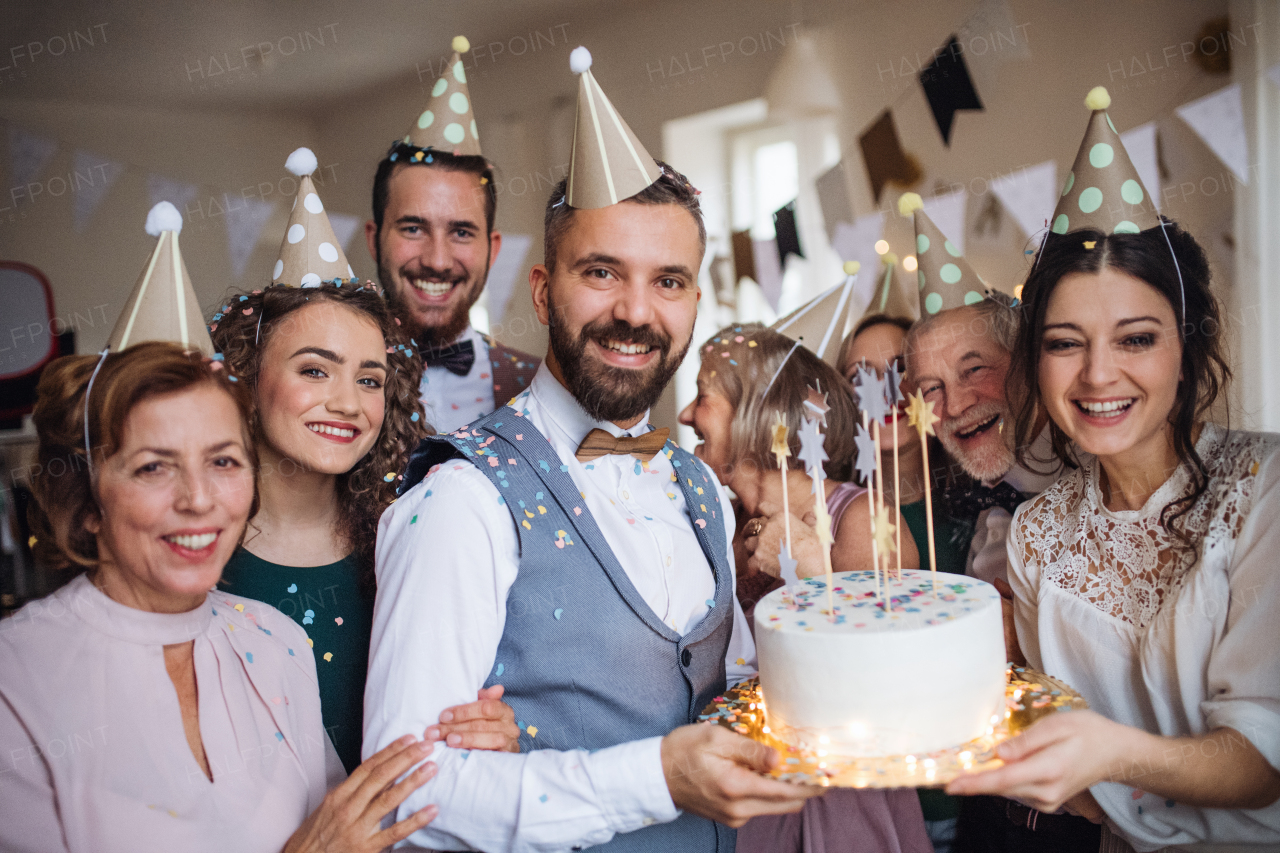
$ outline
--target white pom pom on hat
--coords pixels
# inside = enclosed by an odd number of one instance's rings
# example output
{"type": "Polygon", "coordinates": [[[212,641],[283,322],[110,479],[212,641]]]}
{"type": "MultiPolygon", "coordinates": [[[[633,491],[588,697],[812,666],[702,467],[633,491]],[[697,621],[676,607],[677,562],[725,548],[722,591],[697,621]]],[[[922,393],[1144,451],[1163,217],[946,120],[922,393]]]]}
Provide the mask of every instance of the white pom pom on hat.
{"type": "Polygon", "coordinates": [[[592,57],[588,49],[583,46],[579,46],[572,51],[570,55],[570,63],[571,71],[576,74],[581,74],[587,71],[592,65],[592,57]]]}
{"type": "Polygon", "coordinates": [[[167,201],[161,201],[151,208],[146,218],[145,229],[147,234],[157,238],[162,232],[169,231],[180,233],[183,225],[183,218],[177,208],[171,203],[167,201]]]}
{"type": "Polygon", "coordinates": [[[314,173],[318,166],[317,158],[309,148],[301,147],[292,152],[286,160],[286,169],[297,177],[308,176],[314,173]]]}

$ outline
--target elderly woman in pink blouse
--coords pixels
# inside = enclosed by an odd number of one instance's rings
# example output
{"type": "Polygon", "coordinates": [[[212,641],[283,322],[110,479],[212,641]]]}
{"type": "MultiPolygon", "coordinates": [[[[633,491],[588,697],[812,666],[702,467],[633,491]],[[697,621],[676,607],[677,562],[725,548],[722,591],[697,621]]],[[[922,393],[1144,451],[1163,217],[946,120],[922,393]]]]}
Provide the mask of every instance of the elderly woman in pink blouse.
{"type": "Polygon", "coordinates": [[[35,418],[40,438],[40,474],[35,478],[37,547],[47,564],[78,575],[55,594],[28,605],[0,625],[0,849],[7,851],[374,851],[403,839],[435,818],[433,805],[385,828],[381,819],[436,772],[425,759],[432,745],[408,735],[361,764],[348,780],[322,725],[315,665],[304,630],[270,606],[212,590],[255,504],[254,455],[247,429],[248,395],[215,363],[165,343],[146,343],[104,358],[71,356],[52,365],[41,380],[35,418]]]}

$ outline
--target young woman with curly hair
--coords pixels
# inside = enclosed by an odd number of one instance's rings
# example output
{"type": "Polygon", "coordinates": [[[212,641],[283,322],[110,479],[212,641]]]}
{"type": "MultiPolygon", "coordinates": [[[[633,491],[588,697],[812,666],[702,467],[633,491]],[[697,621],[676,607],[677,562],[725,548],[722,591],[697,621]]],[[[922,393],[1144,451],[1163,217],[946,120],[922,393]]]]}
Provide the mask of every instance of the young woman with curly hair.
{"type": "MultiPolygon", "coordinates": [[[[226,566],[219,588],[269,603],[305,627],[316,659],[325,725],[349,771],[360,763],[363,697],[374,602],[374,554],[379,516],[394,499],[399,476],[411,451],[428,430],[418,395],[422,363],[372,282],[359,287],[354,281],[343,285],[327,282],[311,288],[275,287],[230,297],[209,328],[230,372],[250,389],[255,402],[253,428],[261,459],[258,477],[260,508],[250,521],[243,543],[226,566]]],[[[484,735],[474,746],[504,747],[499,732],[484,735]]],[[[511,713],[507,707],[495,701],[486,706],[500,719],[511,713]]],[[[480,696],[481,700],[500,698],[500,689],[480,696]]]]}

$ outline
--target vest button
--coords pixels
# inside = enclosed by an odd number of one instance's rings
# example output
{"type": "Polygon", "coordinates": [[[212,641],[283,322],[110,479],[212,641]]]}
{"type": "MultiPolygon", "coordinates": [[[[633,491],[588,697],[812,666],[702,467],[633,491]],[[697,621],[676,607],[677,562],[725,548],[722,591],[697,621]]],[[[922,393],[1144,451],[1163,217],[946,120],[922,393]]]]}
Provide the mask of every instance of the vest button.
{"type": "Polygon", "coordinates": [[[687,648],[685,648],[682,653],[682,662],[685,667],[690,666],[692,659],[692,655],[691,651],[687,648]]]}

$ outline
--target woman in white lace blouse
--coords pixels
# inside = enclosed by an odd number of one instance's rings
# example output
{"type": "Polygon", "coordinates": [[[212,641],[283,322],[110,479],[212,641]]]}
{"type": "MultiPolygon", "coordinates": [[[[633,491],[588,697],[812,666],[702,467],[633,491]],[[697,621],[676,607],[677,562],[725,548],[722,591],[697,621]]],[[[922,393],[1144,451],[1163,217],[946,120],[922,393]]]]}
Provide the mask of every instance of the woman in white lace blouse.
{"type": "Polygon", "coordinates": [[[1051,236],[1024,288],[1025,316],[1010,381],[1029,390],[1018,419],[1020,446],[1027,446],[1038,411],[1050,416],[1055,449],[1066,459],[1072,446],[1095,456],[1016,512],[1008,548],[1018,641],[1029,665],[1063,678],[1085,696],[1092,710],[1049,716],[1001,748],[1006,767],[953,782],[950,794],[999,793],[1049,813],[1063,807],[1101,822],[1139,851],[1186,844],[1280,845],[1280,460],[1280,436],[1227,430],[1204,419],[1230,376],[1221,348],[1219,313],[1204,252],[1190,235],[1170,223],[1136,234],[1085,232],[1051,236]]]}

